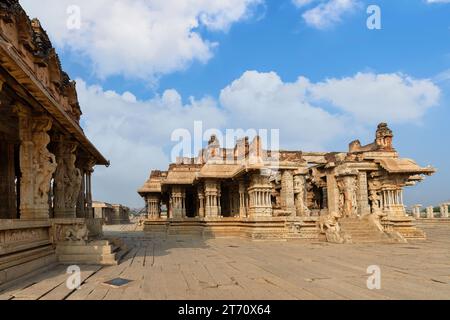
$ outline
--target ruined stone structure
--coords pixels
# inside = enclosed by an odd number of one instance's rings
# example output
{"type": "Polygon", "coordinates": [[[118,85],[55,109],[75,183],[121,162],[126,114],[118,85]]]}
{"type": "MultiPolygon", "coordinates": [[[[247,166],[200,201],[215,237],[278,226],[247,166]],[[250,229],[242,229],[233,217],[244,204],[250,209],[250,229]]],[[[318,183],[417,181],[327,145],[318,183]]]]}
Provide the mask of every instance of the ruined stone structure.
{"type": "Polygon", "coordinates": [[[412,215],[417,219],[423,218],[424,219],[448,219],[449,217],[449,210],[450,202],[444,202],[439,205],[439,212],[436,211],[435,207],[431,206],[427,207],[423,215],[421,209],[422,205],[414,205],[412,208],[412,215]]]}
{"type": "Polygon", "coordinates": [[[358,141],[351,142],[348,152],[318,153],[295,151],[273,152],[261,149],[261,140],[258,136],[251,144],[247,138],[239,140],[234,150],[220,148],[214,136],[198,157],[191,159],[182,159],[170,166],[168,171],[153,171],[145,185],[137,191],[145,199],[148,217],[145,230],[172,233],[199,233],[205,236],[219,236],[242,235],[257,239],[321,239],[333,242],[404,241],[411,238],[424,239],[424,233],[415,227],[414,218],[407,215],[403,201],[403,189],[423,180],[424,176],[433,174],[435,169],[428,167],[420,167],[412,160],[400,158],[393,146],[393,132],[383,123],[378,126],[374,143],[364,146],[358,141]],[[168,217],[161,217],[162,206],[168,207],[168,217]]]}
{"type": "MultiPolygon", "coordinates": [[[[91,177],[95,165],[109,165],[107,161],[86,137],[79,123],[81,114],[75,84],[61,68],[60,61],[46,33],[38,20],[30,20],[17,0],[5,0],[0,2],[0,284],[58,261],[60,257],[54,249],[61,243],[78,241],[83,244],[86,239],[101,235],[101,223],[94,219],[92,205],[91,177]]],[[[72,255],[68,260],[77,261],[72,255]]]]}
{"type": "Polygon", "coordinates": [[[99,219],[103,219],[104,224],[109,225],[115,225],[126,224],[130,223],[129,214],[130,216],[130,210],[128,207],[118,204],[113,205],[105,202],[94,201],[93,203],[94,213],[95,217],[99,219]]]}

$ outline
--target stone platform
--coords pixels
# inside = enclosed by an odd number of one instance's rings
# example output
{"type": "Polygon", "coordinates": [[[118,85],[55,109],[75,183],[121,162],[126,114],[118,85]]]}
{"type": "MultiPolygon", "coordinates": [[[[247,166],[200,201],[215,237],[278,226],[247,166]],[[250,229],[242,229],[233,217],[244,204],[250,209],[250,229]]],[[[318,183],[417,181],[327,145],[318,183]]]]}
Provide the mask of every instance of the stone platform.
{"type": "Polygon", "coordinates": [[[65,284],[67,279],[66,266],[58,266],[48,271],[23,280],[8,289],[0,290],[0,299],[82,300],[145,299],[225,299],[229,300],[250,299],[450,299],[450,224],[419,224],[428,235],[428,240],[406,244],[353,244],[337,245],[315,241],[255,242],[240,238],[203,239],[195,236],[170,236],[145,233],[135,225],[108,227],[104,235],[112,237],[121,237],[131,250],[121,261],[120,265],[107,267],[81,265],[82,287],[78,290],[68,290],[65,284]],[[367,290],[367,267],[376,264],[381,268],[381,290],[367,290]],[[102,283],[118,277],[133,280],[130,284],[120,288],[113,288],[102,283]]]}
{"type": "Polygon", "coordinates": [[[144,231],[152,233],[163,234],[171,236],[176,236],[189,235],[201,237],[205,239],[214,238],[219,238],[240,237],[257,241],[260,240],[283,241],[291,239],[317,240],[320,238],[317,227],[317,217],[311,217],[298,219],[294,218],[292,219],[271,217],[269,218],[255,218],[251,219],[231,218],[217,218],[201,219],[195,218],[179,220],[174,219],[164,220],[146,220],[144,223],[144,231]]]}

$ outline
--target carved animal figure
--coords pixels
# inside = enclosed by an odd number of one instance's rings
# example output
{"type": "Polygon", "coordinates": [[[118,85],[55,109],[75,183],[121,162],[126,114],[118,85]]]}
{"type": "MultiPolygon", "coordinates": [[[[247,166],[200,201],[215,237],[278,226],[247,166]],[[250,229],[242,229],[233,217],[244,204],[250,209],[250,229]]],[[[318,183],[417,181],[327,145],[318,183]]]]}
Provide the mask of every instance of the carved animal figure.
{"type": "Polygon", "coordinates": [[[71,227],[66,230],[65,236],[65,240],[68,241],[88,241],[89,231],[86,225],[81,226],[83,227],[77,226],[71,227]]]}
{"type": "Polygon", "coordinates": [[[325,233],[326,230],[330,229],[334,229],[334,231],[339,232],[340,230],[339,223],[338,225],[338,220],[341,216],[337,213],[335,212],[331,212],[330,214],[322,216],[319,217],[318,225],[320,229],[321,233],[325,233]]]}

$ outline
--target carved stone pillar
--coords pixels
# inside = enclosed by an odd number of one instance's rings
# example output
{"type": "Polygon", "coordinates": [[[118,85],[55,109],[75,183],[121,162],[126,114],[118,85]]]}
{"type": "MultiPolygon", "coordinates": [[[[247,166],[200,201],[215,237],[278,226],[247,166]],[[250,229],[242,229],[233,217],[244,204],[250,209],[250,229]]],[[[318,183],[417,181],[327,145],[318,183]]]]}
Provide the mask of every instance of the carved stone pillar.
{"type": "Polygon", "coordinates": [[[306,198],[307,194],[306,183],[306,175],[302,174],[298,174],[294,176],[294,186],[295,202],[296,216],[310,216],[310,211],[307,206],[306,204],[307,199],[306,198]]]}
{"type": "Polygon", "coordinates": [[[358,212],[360,216],[366,215],[371,213],[369,202],[368,184],[367,179],[367,173],[365,172],[359,172],[358,175],[358,187],[357,191],[358,201],[358,212]]]}
{"type": "Polygon", "coordinates": [[[337,177],[337,183],[339,190],[340,195],[339,202],[339,210],[341,215],[345,217],[354,217],[358,216],[357,188],[357,174],[353,171],[344,171],[339,173],[337,177]]]}
{"type": "Polygon", "coordinates": [[[283,211],[289,212],[289,216],[296,216],[296,210],[294,196],[294,179],[293,172],[289,170],[284,170],[281,175],[281,206],[283,211]]]}
{"type": "Polygon", "coordinates": [[[14,147],[14,143],[1,138],[0,135],[0,219],[12,219],[16,218],[17,211],[16,206],[17,198],[15,187],[15,164],[14,147]]]}
{"type": "Polygon", "coordinates": [[[218,218],[221,214],[220,195],[221,197],[220,185],[217,181],[211,180],[207,180],[205,183],[205,196],[206,200],[205,213],[206,218],[218,218]]]}
{"type": "Polygon", "coordinates": [[[76,218],[76,206],[82,184],[82,180],[83,178],[80,169],[76,168],[75,164],[76,160],[76,153],[77,145],[71,141],[67,141],[64,137],[60,136],[57,141],[56,154],[56,159],[58,166],[55,173],[54,186],[54,210],[55,218],[76,218]]]}
{"type": "Polygon", "coordinates": [[[81,175],[81,185],[77,201],[76,208],[76,214],[77,218],[86,218],[86,174],[84,170],[85,169],[80,169],[81,175]]]}
{"type": "Polygon", "coordinates": [[[413,215],[415,219],[420,219],[421,217],[421,209],[422,205],[415,205],[413,208],[413,215]]]}
{"type": "Polygon", "coordinates": [[[202,186],[199,186],[198,189],[198,215],[200,218],[204,218],[205,216],[205,195],[204,190],[202,186]]]}
{"type": "Polygon", "coordinates": [[[383,187],[380,192],[382,197],[382,207],[385,214],[389,217],[406,217],[406,211],[405,207],[403,203],[403,193],[402,189],[397,186],[388,185],[383,187]]]}
{"type": "Polygon", "coordinates": [[[160,195],[156,194],[152,194],[147,197],[148,204],[148,211],[149,219],[159,219],[161,216],[161,202],[160,195]]]}
{"type": "Polygon", "coordinates": [[[88,163],[86,173],[86,183],[85,181],[86,187],[86,218],[93,218],[94,214],[92,205],[93,201],[92,190],[92,174],[94,171],[93,166],[94,168],[95,162],[93,160],[88,163]]]}
{"type": "Polygon", "coordinates": [[[273,214],[271,199],[272,187],[269,181],[268,177],[256,173],[251,175],[250,186],[248,190],[250,201],[249,216],[254,218],[263,217],[272,217],[272,212],[273,214]]]}
{"type": "Polygon", "coordinates": [[[185,218],[186,214],[185,201],[186,194],[185,193],[184,187],[180,186],[173,186],[172,189],[171,197],[172,205],[172,214],[173,214],[172,218],[177,219],[181,219],[185,218]]]}
{"type": "Polygon", "coordinates": [[[430,219],[434,219],[434,208],[433,206],[429,206],[429,208],[428,206],[426,210],[427,214],[427,218],[430,219]]]}
{"type": "Polygon", "coordinates": [[[449,216],[449,205],[450,204],[446,203],[444,204],[443,205],[443,211],[441,215],[442,218],[448,218],[449,216]]]}
{"type": "Polygon", "coordinates": [[[248,208],[247,205],[248,204],[247,197],[246,187],[245,182],[244,180],[240,180],[239,183],[239,214],[240,218],[244,218],[247,217],[247,212],[248,208]]]}
{"type": "Polygon", "coordinates": [[[19,118],[19,133],[21,142],[20,151],[20,168],[21,172],[20,191],[20,209],[21,219],[32,220],[49,219],[49,197],[50,183],[57,166],[55,156],[48,151],[47,147],[50,141],[48,133],[52,126],[52,120],[45,116],[33,117],[30,110],[21,105],[16,105],[15,110],[19,118]]]}

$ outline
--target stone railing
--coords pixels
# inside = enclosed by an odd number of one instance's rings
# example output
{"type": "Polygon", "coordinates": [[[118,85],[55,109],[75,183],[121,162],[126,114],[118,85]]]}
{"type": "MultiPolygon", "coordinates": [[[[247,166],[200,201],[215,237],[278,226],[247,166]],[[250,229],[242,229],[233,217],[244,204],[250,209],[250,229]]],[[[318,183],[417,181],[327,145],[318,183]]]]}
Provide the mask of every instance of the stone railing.
{"type": "Polygon", "coordinates": [[[425,215],[422,214],[422,210],[420,209],[424,206],[420,205],[416,205],[412,207],[412,212],[413,216],[417,219],[440,219],[438,218],[444,219],[448,219],[449,217],[449,209],[450,203],[443,203],[439,206],[440,208],[439,213],[435,212],[435,207],[431,206],[427,207],[425,211],[425,215]]]}

